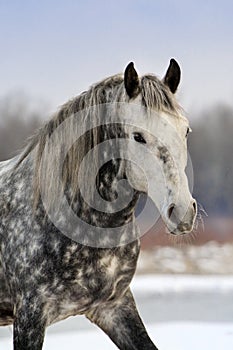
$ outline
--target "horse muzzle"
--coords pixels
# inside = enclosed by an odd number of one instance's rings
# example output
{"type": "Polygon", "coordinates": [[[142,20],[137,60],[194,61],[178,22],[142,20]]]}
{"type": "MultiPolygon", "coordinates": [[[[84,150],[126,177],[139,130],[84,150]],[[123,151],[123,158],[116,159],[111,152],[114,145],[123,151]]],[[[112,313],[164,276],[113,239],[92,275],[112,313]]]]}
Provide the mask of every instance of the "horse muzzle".
{"type": "Polygon", "coordinates": [[[197,205],[196,200],[192,199],[189,204],[186,210],[182,207],[178,205],[174,204],[172,204],[168,207],[167,214],[167,227],[170,233],[174,235],[181,235],[189,233],[192,231],[194,226],[197,214],[197,205]]]}

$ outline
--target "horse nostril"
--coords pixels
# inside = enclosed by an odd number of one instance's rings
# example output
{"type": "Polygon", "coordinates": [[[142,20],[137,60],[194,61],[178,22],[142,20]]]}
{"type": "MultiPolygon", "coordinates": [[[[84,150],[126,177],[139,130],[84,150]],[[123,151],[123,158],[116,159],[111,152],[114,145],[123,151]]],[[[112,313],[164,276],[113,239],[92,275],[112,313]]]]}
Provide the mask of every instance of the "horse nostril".
{"type": "Polygon", "coordinates": [[[195,214],[197,209],[196,201],[194,201],[193,203],[193,207],[195,214]]]}
{"type": "Polygon", "coordinates": [[[168,216],[170,219],[175,208],[175,204],[171,204],[168,209],[168,216]]]}

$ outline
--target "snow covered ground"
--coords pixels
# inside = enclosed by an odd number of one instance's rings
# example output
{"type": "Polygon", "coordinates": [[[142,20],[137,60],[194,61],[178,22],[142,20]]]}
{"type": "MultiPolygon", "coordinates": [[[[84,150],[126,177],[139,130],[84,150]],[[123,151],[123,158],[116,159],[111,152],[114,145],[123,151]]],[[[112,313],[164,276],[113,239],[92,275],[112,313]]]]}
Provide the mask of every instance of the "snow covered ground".
{"type": "MultiPolygon", "coordinates": [[[[152,339],[153,339],[159,350],[198,350],[232,350],[233,346],[233,324],[206,324],[184,323],[170,323],[166,324],[154,324],[147,327],[152,339]]],[[[45,341],[43,350],[62,350],[67,349],[104,350],[117,349],[114,345],[103,332],[97,329],[92,331],[70,332],[55,334],[48,334],[45,341]]],[[[1,341],[1,350],[5,350],[12,349],[12,347],[10,339],[3,338],[1,341]]]]}
{"type": "Polygon", "coordinates": [[[137,272],[141,274],[149,273],[156,274],[154,273],[165,274],[202,274],[206,275],[211,274],[215,275],[218,274],[227,275],[225,274],[233,275],[233,243],[228,243],[222,244],[212,241],[200,246],[198,246],[187,244],[171,246],[154,246],[153,249],[147,250],[141,250],[137,268],[137,272]]]}
{"type": "MultiPolygon", "coordinates": [[[[136,276],[132,284],[133,292],[137,301],[138,307],[151,337],[160,350],[233,350],[233,276],[212,276],[172,275],[150,275],[148,276],[136,276]]],[[[62,350],[67,348],[72,349],[85,349],[89,350],[94,349],[100,350],[111,349],[116,349],[114,345],[103,332],[93,325],[83,317],[73,317],[50,327],[46,334],[44,350],[62,350]]],[[[0,328],[0,350],[12,350],[12,331],[10,327],[0,328]]]]}

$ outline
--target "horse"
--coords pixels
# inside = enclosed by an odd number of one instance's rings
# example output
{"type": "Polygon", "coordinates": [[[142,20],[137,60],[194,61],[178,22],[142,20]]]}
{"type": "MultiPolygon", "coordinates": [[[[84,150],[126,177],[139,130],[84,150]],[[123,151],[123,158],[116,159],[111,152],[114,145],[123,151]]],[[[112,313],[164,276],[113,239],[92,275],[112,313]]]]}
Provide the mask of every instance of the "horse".
{"type": "Polygon", "coordinates": [[[189,123],[175,97],[180,80],[181,71],[177,62],[172,58],[163,80],[152,74],[139,77],[133,62],[129,63],[122,74],[114,75],[93,85],[86,91],[64,104],[30,139],[20,154],[9,160],[0,163],[0,326],[13,325],[13,336],[14,350],[42,350],[46,327],[70,316],[84,315],[106,333],[120,350],[157,349],[148,334],[138,312],[130,287],[135,271],[140,249],[140,233],[135,215],[136,206],[141,195],[146,192],[152,197],[170,234],[177,236],[187,234],[193,230],[197,213],[196,201],[191,195],[185,170],[187,163],[187,136],[190,130],[189,123]]]}

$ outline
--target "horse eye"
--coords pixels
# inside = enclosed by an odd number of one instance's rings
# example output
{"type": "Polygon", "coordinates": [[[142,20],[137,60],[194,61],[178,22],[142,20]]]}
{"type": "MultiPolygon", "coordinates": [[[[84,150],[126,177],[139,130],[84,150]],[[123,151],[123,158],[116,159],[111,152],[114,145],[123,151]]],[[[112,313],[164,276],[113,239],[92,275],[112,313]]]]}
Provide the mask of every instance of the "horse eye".
{"type": "Polygon", "coordinates": [[[143,134],[138,133],[134,133],[134,140],[137,142],[146,144],[146,141],[142,135],[143,134]]]}
{"type": "Polygon", "coordinates": [[[186,133],[186,139],[187,137],[190,132],[191,131],[189,127],[188,126],[186,133]]]}

